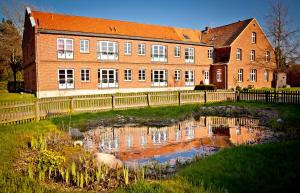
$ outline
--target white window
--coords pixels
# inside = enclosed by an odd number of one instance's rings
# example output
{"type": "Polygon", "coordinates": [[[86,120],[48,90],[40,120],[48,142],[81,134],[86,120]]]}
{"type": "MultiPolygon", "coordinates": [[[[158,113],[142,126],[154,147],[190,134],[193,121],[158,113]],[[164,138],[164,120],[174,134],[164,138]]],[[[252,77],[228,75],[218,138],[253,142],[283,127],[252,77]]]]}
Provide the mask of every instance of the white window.
{"type": "Polygon", "coordinates": [[[166,46],[160,45],[152,45],[151,56],[151,61],[162,62],[166,62],[167,60],[167,51],[166,46]]]}
{"type": "Polygon", "coordinates": [[[114,69],[99,69],[98,72],[98,86],[101,88],[114,88],[118,87],[118,71],[114,69]]]}
{"type": "Polygon", "coordinates": [[[255,69],[251,69],[250,72],[250,80],[249,78],[250,82],[256,82],[257,80],[257,70],[255,69]]]}
{"type": "Polygon", "coordinates": [[[127,55],[131,55],[131,43],[129,42],[125,42],[124,47],[124,54],[127,55]]]}
{"type": "Polygon", "coordinates": [[[146,70],[145,69],[141,69],[140,71],[139,69],[139,80],[141,81],[145,81],[146,79],[146,70]]]}
{"type": "Polygon", "coordinates": [[[266,62],[270,62],[270,52],[268,51],[266,51],[266,62]]]}
{"type": "Polygon", "coordinates": [[[131,148],[133,145],[133,136],[132,135],[128,135],[127,137],[126,135],[126,146],[127,148],[131,148]]]}
{"type": "Polygon", "coordinates": [[[147,143],[147,135],[143,134],[145,135],[141,135],[140,142],[141,146],[144,147],[147,143]]]}
{"type": "Polygon", "coordinates": [[[213,57],[213,49],[209,48],[208,51],[208,59],[212,59],[213,57]]]}
{"type": "Polygon", "coordinates": [[[221,69],[217,69],[216,74],[216,78],[217,82],[222,82],[222,70],[221,69]]]}
{"type": "Polygon", "coordinates": [[[80,53],[89,53],[89,40],[80,40],[80,53]]]}
{"type": "Polygon", "coordinates": [[[132,70],[130,69],[125,69],[124,72],[124,80],[127,81],[131,81],[132,79],[132,70]]]}
{"type": "Polygon", "coordinates": [[[72,69],[60,69],[59,68],[58,73],[59,89],[69,89],[74,88],[74,70],[72,69]]]}
{"type": "Polygon", "coordinates": [[[186,138],[187,140],[194,139],[195,135],[195,127],[193,126],[190,126],[186,127],[186,138]]]}
{"type": "Polygon", "coordinates": [[[242,60],[242,49],[238,48],[237,49],[236,56],[236,60],[242,60]]]}
{"type": "Polygon", "coordinates": [[[177,141],[181,141],[182,136],[181,131],[180,129],[176,129],[175,136],[175,140],[177,141]]]}
{"type": "Polygon", "coordinates": [[[250,55],[250,61],[255,61],[255,50],[251,50],[250,55]]]}
{"type": "Polygon", "coordinates": [[[152,86],[167,86],[167,71],[165,70],[152,70],[151,73],[151,78],[152,86]]]}
{"type": "Polygon", "coordinates": [[[175,78],[174,76],[175,81],[179,81],[181,78],[181,71],[179,70],[175,70],[175,78]]]}
{"type": "Polygon", "coordinates": [[[194,63],[194,48],[185,48],[185,62],[188,63],[194,63]]]}
{"type": "Polygon", "coordinates": [[[269,70],[265,70],[264,73],[264,80],[267,82],[269,82],[269,70]]]}
{"type": "Polygon", "coordinates": [[[90,80],[90,70],[88,69],[81,69],[81,82],[89,82],[90,80]]]}
{"type": "Polygon", "coordinates": [[[154,131],[152,134],[152,140],[153,144],[159,144],[167,142],[167,131],[165,130],[156,130],[158,131],[154,131]]]}
{"type": "Polygon", "coordinates": [[[176,57],[180,57],[181,51],[181,50],[180,46],[176,46],[174,50],[174,56],[176,57]]]}
{"type": "Polygon", "coordinates": [[[145,44],[138,44],[138,55],[145,55],[146,44],[145,46],[145,44]]]}
{"type": "Polygon", "coordinates": [[[238,69],[238,82],[243,82],[243,69],[238,69]]]}
{"type": "Polygon", "coordinates": [[[256,43],[256,32],[252,32],[251,42],[254,43],[256,43]]]}
{"type": "Polygon", "coordinates": [[[61,59],[73,59],[73,39],[62,38],[58,38],[57,40],[57,44],[58,58],[61,59]]]}
{"type": "Polygon", "coordinates": [[[185,86],[193,86],[194,84],[194,71],[190,70],[186,71],[185,72],[185,86]]]}
{"type": "Polygon", "coordinates": [[[118,60],[118,44],[117,42],[107,41],[98,41],[97,44],[97,59],[104,60],[118,60]]]}

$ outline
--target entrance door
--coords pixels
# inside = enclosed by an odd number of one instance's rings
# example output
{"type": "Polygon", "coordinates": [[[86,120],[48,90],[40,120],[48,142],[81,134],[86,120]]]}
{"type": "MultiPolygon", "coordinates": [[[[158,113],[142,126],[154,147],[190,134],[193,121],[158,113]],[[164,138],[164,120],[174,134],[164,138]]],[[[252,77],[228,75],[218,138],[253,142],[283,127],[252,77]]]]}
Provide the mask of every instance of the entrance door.
{"type": "Polygon", "coordinates": [[[207,70],[205,71],[204,72],[204,84],[207,85],[209,84],[209,71],[207,70]]]}

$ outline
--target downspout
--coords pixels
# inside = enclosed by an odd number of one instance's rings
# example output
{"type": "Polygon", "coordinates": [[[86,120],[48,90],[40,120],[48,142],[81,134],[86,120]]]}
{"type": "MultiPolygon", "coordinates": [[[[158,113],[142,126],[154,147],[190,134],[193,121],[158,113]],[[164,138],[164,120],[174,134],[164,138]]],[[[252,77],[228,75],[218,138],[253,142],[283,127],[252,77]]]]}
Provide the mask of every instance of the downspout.
{"type": "Polygon", "coordinates": [[[228,64],[224,65],[225,69],[225,89],[227,89],[227,65],[228,64]]]}
{"type": "Polygon", "coordinates": [[[39,95],[39,84],[38,69],[38,38],[39,32],[37,32],[36,28],[35,30],[35,57],[36,73],[36,84],[37,88],[36,93],[37,98],[41,97],[39,95]]]}

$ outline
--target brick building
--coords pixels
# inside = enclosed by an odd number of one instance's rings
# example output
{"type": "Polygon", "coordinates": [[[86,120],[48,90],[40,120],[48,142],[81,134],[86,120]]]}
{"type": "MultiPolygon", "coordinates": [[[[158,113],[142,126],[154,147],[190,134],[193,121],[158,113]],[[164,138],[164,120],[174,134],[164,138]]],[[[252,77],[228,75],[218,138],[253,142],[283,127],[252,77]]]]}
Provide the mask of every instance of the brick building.
{"type": "Polygon", "coordinates": [[[273,64],[269,62],[272,55],[272,47],[255,19],[251,19],[216,28],[208,29],[203,31],[188,29],[113,20],[73,16],[35,11],[26,8],[25,16],[23,45],[25,91],[37,92],[37,97],[63,96],[123,92],[174,90],[182,90],[193,89],[195,84],[208,84],[212,83],[223,89],[233,88],[238,85],[245,87],[252,85],[256,87],[271,87],[272,68],[273,64]],[[238,60],[236,50],[241,49],[238,60]],[[258,60],[264,56],[263,61],[258,60]]]}

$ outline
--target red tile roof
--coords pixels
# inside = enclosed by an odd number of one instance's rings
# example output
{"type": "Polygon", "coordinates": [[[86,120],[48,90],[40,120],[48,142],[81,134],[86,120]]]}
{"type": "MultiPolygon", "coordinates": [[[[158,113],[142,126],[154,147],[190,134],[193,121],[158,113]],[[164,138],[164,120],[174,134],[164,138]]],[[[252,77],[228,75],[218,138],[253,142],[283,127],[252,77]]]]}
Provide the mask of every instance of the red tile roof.
{"type": "Polygon", "coordinates": [[[213,45],[216,47],[222,47],[229,46],[238,36],[253,19],[253,18],[245,20],[241,21],[240,21],[230,24],[214,28],[212,28],[207,31],[202,31],[202,42],[206,43],[207,44],[213,45]]]}
{"type": "Polygon", "coordinates": [[[172,27],[166,26],[152,25],[132,22],[113,20],[104,19],[98,18],[93,18],[78,16],[73,16],[61,14],[51,13],[36,11],[32,11],[32,15],[37,25],[38,29],[53,30],[64,31],[79,32],[94,33],[103,34],[118,35],[139,37],[148,38],[180,41],[200,43],[201,41],[201,31],[191,29],[179,28],[172,27]]]}

